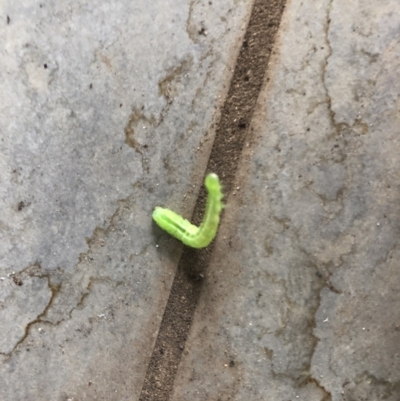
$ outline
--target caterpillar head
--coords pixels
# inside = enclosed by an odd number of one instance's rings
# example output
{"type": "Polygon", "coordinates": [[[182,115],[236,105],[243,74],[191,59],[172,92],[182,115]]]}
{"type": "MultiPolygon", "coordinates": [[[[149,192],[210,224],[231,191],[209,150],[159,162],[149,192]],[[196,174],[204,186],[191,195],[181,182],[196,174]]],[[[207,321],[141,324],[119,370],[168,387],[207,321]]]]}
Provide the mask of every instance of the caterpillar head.
{"type": "Polygon", "coordinates": [[[207,175],[205,181],[205,185],[209,192],[214,193],[216,193],[220,191],[221,189],[221,185],[218,177],[215,173],[211,173],[207,175]]]}

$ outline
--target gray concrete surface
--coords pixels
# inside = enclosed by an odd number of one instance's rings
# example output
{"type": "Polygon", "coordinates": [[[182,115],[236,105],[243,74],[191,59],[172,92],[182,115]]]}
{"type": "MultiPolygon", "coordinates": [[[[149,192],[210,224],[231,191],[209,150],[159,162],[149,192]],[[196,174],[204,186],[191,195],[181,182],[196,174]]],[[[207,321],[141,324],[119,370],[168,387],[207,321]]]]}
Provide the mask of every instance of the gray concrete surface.
{"type": "Polygon", "coordinates": [[[221,2],[180,0],[176,1],[57,2],[15,1],[0,2],[0,34],[2,46],[0,56],[0,331],[0,400],[132,400],[138,397],[182,247],[151,224],[151,212],[156,203],[189,213],[192,209],[212,144],[219,107],[224,98],[251,7],[251,0],[228,0],[221,2]],[[168,241],[169,247],[157,248],[161,239],[168,241]]]}
{"type": "Polygon", "coordinates": [[[268,74],[269,81],[263,90],[253,122],[253,139],[243,157],[237,181],[237,191],[229,199],[214,251],[213,259],[179,369],[172,400],[331,401],[395,401],[400,399],[400,331],[399,327],[400,281],[399,259],[400,255],[400,112],[400,9],[398,1],[371,2],[291,0],[287,4],[268,74]]]}

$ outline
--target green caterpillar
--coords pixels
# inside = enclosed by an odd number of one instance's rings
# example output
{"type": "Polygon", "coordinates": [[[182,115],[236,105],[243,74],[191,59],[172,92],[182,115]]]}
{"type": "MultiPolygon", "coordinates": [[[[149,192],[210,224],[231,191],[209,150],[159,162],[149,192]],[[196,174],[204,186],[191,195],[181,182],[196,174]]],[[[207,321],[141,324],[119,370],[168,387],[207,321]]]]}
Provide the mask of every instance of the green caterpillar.
{"type": "Polygon", "coordinates": [[[205,215],[200,227],[195,226],[178,214],[168,209],[156,207],[152,215],[156,223],[163,229],[186,245],[195,248],[203,248],[209,245],[215,237],[218,227],[220,219],[220,213],[224,206],[222,202],[223,195],[221,191],[221,185],[218,176],[213,173],[206,175],[205,182],[205,186],[208,192],[205,215]]]}

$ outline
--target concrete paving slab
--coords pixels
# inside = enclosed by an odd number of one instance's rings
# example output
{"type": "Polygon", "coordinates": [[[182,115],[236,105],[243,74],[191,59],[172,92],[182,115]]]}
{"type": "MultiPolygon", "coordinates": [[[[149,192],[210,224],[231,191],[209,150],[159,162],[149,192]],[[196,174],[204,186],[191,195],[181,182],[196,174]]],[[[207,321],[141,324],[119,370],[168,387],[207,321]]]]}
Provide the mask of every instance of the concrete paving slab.
{"type": "Polygon", "coordinates": [[[228,0],[223,2],[178,0],[173,2],[119,1],[108,4],[101,2],[2,2],[0,6],[2,47],[0,61],[1,96],[0,143],[0,303],[0,400],[132,400],[138,397],[182,247],[151,224],[151,212],[156,203],[188,213],[192,210],[212,142],[219,108],[227,90],[234,63],[253,3],[247,0],[228,0]],[[164,240],[170,246],[157,248],[164,240]]]}
{"type": "Polygon", "coordinates": [[[400,286],[399,262],[400,198],[399,170],[400,10],[397,1],[373,2],[324,1],[320,2],[293,0],[287,3],[276,46],[268,71],[268,81],[259,100],[258,110],[253,120],[251,139],[242,160],[235,191],[229,199],[193,324],[176,377],[172,400],[329,401],[398,400],[400,396],[399,318],[400,286]]]}

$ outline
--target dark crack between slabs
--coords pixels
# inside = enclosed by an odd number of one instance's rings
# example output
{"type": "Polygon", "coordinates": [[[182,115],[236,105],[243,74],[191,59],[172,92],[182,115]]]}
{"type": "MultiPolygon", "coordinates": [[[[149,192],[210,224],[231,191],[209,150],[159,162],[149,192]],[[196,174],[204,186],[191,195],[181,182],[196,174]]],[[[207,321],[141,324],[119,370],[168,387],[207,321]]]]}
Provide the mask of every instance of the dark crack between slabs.
{"type": "MultiPolygon", "coordinates": [[[[316,304],[313,308],[312,315],[309,323],[310,335],[312,346],[310,350],[310,357],[306,368],[307,374],[305,375],[303,384],[309,383],[313,383],[324,393],[324,397],[322,401],[332,401],[332,393],[322,384],[318,378],[313,375],[312,370],[312,361],[317,347],[319,343],[319,338],[314,333],[317,326],[317,322],[316,315],[321,306],[322,300],[322,290],[327,289],[338,295],[343,293],[333,285],[330,280],[333,274],[341,268],[344,262],[343,257],[354,252],[353,246],[350,251],[341,255],[339,259],[340,260],[340,264],[332,269],[329,268],[329,264],[322,264],[322,267],[324,267],[325,277],[316,276],[321,278],[321,282],[313,292],[316,294],[317,298],[316,304]]],[[[302,248],[301,249],[306,259],[310,261],[315,273],[321,272],[319,266],[321,265],[306,249],[302,248]]],[[[296,378],[290,377],[294,380],[296,378]]]]}
{"type": "MultiPolygon", "coordinates": [[[[331,13],[333,0],[330,0],[327,9],[325,32],[325,42],[329,52],[325,58],[322,70],[322,81],[326,96],[326,101],[330,118],[331,124],[337,136],[340,136],[340,127],[336,121],[335,113],[332,108],[332,101],[327,84],[327,69],[331,55],[332,57],[332,47],[329,39],[329,35],[331,19],[331,13]]],[[[324,287],[337,294],[341,293],[330,282],[331,273],[327,279],[325,284],[319,289],[317,305],[313,314],[312,330],[311,335],[313,342],[313,347],[310,354],[309,369],[309,381],[314,383],[325,395],[323,401],[332,401],[332,395],[330,391],[323,386],[323,384],[311,373],[312,360],[319,342],[319,340],[314,333],[314,331],[317,326],[316,314],[321,306],[322,297],[321,293],[324,287]]]]}
{"type": "MultiPolygon", "coordinates": [[[[308,318],[309,337],[311,341],[311,345],[309,351],[309,358],[303,366],[303,369],[291,373],[287,372],[277,372],[272,365],[271,371],[273,378],[278,379],[283,378],[288,379],[293,383],[293,387],[301,388],[311,383],[312,383],[323,392],[324,397],[321,401],[332,401],[332,396],[329,390],[324,387],[317,378],[313,376],[311,368],[312,366],[312,359],[319,341],[314,332],[317,324],[316,319],[316,314],[320,307],[322,298],[321,293],[324,288],[329,288],[327,282],[328,278],[323,280],[319,286],[314,292],[317,296],[317,300],[315,304],[312,308],[312,314],[308,318]]],[[[286,321],[282,327],[282,328],[276,331],[276,336],[281,336],[288,325],[290,321],[290,316],[286,316],[286,321]]],[[[303,250],[307,260],[313,260],[309,253],[303,250]]],[[[285,290],[284,291],[286,297],[288,289],[284,281],[281,282],[285,290]]],[[[312,269],[318,271],[317,263],[312,262],[312,269]]],[[[287,303],[291,304],[292,302],[288,297],[287,303]]]]}
{"type": "MultiPolygon", "coordinates": [[[[318,338],[312,330],[311,335],[313,342],[313,347],[311,353],[309,364],[309,374],[308,381],[315,384],[324,394],[324,397],[322,401],[332,401],[332,394],[312,373],[312,360],[319,342],[318,338]]],[[[318,304],[313,317],[313,324],[314,330],[317,324],[316,319],[316,314],[320,307],[322,298],[321,294],[323,287],[318,294],[318,304]]]]}
{"type": "Polygon", "coordinates": [[[50,278],[48,274],[34,275],[40,278],[46,278],[48,287],[51,291],[51,295],[50,299],[48,303],[41,313],[35,319],[28,323],[25,327],[23,336],[20,339],[15,345],[11,351],[7,353],[0,353],[0,354],[8,358],[6,360],[10,358],[14,352],[26,339],[29,335],[32,326],[38,323],[48,323],[41,319],[46,315],[48,311],[51,307],[55,298],[57,291],[50,283],[50,278]]]}
{"type": "MultiPolygon", "coordinates": [[[[223,105],[207,169],[218,174],[222,181],[226,201],[232,189],[245,142],[251,134],[250,123],[264,79],[275,38],[285,4],[285,0],[256,0],[254,4],[238,57],[226,99],[223,105]]],[[[210,262],[213,249],[212,245],[205,250],[184,249],[172,287],[141,392],[140,401],[168,401],[172,392],[175,378],[202,288],[202,278],[210,262]]],[[[206,195],[203,187],[197,201],[192,219],[195,224],[199,223],[203,214],[206,195]]],[[[190,23],[192,10],[196,0],[190,6],[188,21],[190,23]]]]}
{"type": "MultiPolygon", "coordinates": [[[[26,276],[33,277],[46,278],[48,287],[51,292],[50,300],[42,312],[33,320],[26,325],[24,334],[9,353],[0,353],[0,355],[10,358],[15,351],[29,336],[32,326],[39,323],[44,324],[48,324],[54,327],[72,318],[73,311],[83,306],[86,298],[90,295],[91,289],[94,283],[101,282],[111,283],[113,280],[106,276],[97,277],[93,276],[86,277],[87,284],[80,289],[80,293],[73,305],[70,309],[62,312],[65,317],[55,318],[50,318],[49,315],[53,308],[58,308],[57,303],[64,286],[68,283],[74,286],[74,276],[83,274],[82,280],[85,278],[84,269],[80,268],[81,263],[93,260],[92,256],[95,252],[94,248],[98,246],[102,247],[109,232],[114,229],[115,220],[119,215],[127,202],[131,201],[132,194],[126,198],[117,201],[118,206],[109,220],[109,225],[104,229],[97,227],[93,230],[92,236],[87,240],[88,248],[86,252],[80,255],[79,261],[70,273],[66,273],[60,268],[51,271],[47,271],[43,269],[39,262],[28,266],[17,273],[11,274],[15,283],[22,282],[26,276]]],[[[139,254],[143,253],[142,249],[139,254]]]]}
{"type": "Polygon", "coordinates": [[[140,133],[138,129],[141,125],[147,126],[151,128],[157,128],[162,124],[172,105],[176,95],[174,86],[180,78],[185,76],[189,72],[193,62],[193,56],[187,56],[176,65],[167,70],[165,75],[158,83],[158,95],[164,97],[166,103],[157,116],[146,111],[143,104],[141,107],[132,107],[130,115],[124,129],[125,139],[125,144],[133,149],[140,155],[143,173],[149,173],[150,168],[148,156],[147,155],[148,143],[141,143],[139,139],[140,133]]]}
{"type": "Polygon", "coordinates": [[[335,130],[336,134],[339,135],[340,133],[340,128],[336,121],[335,117],[335,113],[332,108],[332,99],[330,95],[326,80],[327,80],[327,69],[329,62],[329,60],[332,55],[332,47],[329,38],[330,25],[331,21],[331,17],[330,17],[333,1],[334,0],[330,0],[330,1],[327,7],[327,11],[325,29],[325,42],[328,49],[328,53],[325,58],[324,63],[322,69],[322,82],[326,95],[326,101],[328,108],[330,119],[332,126],[335,130]]]}
{"type": "MultiPolygon", "coordinates": [[[[44,324],[56,327],[68,320],[72,319],[72,313],[76,310],[84,306],[85,299],[90,295],[93,285],[97,283],[106,283],[111,284],[115,281],[108,277],[90,277],[87,285],[80,298],[76,303],[74,307],[67,312],[68,317],[54,322],[46,319],[46,315],[53,305],[60,288],[51,284],[51,275],[48,273],[44,273],[40,272],[40,273],[29,275],[32,276],[42,278],[46,278],[48,286],[52,294],[48,303],[42,312],[33,320],[26,325],[24,334],[9,353],[0,353],[0,355],[7,356],[6,360],[12,356],[19,346],[23,344],[29,335],[33,326],[37,324],[44,324]]],[[[28,267],[25,271],[31,267],[28,267]]]]}
{"type": "MultiPolygon", "coordinates": [[[[325,30],[325,43],[328,50],[328,54],[324,59],[321,69],[321,79],[325,94],[325,102],[327,105],[330,122],[334,133],[328,136],[335,137],[336,141],[342,145],[343,149],[337,148],[334,153],[341,152],[336,156],[341,163],[346,160],[348,152],[346,150],[349,146],[350,138],[348,134],[353,130],[364,132],[369,128],[360,119],[356,119],[353,124],[349,125],[348,123],[337,121],[337,116],[332,106],[332,98],[329,92],[327,81],[327,70],[330,59],[333,53],[332,47],[329,36],[331,21],[331,13],[333,5],[333,0],[331,0],[327,6],[325,30]]],[[[335,148],[339,145],[336,142],[335,148]]]]}

